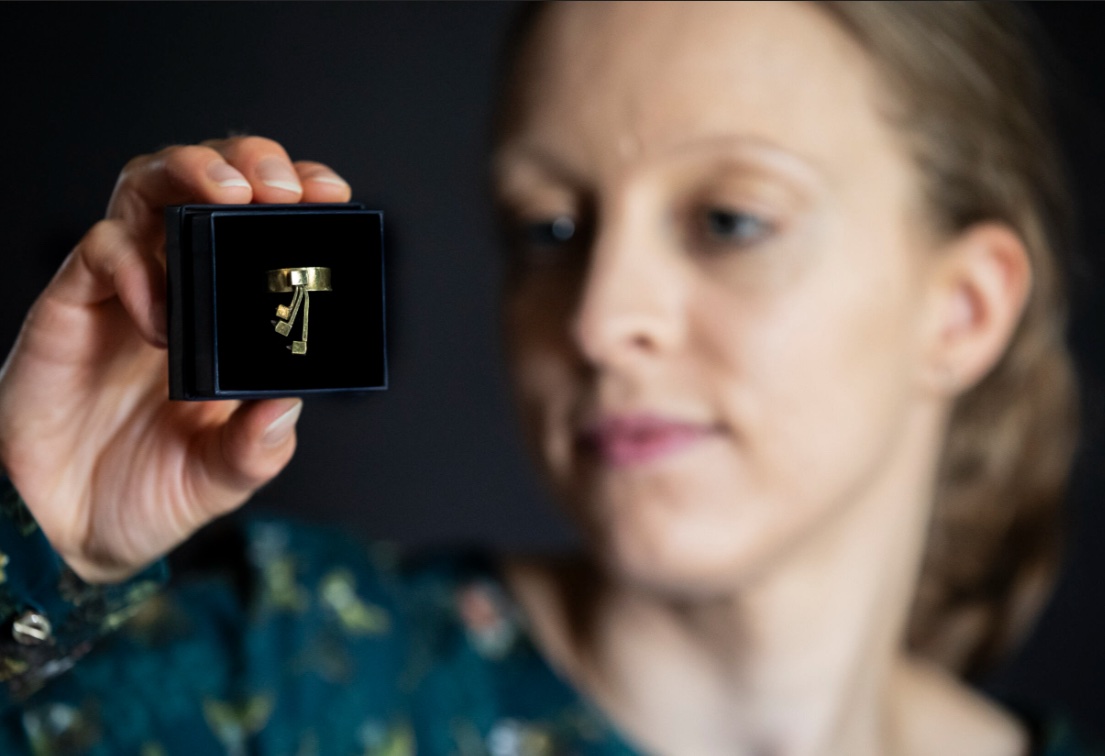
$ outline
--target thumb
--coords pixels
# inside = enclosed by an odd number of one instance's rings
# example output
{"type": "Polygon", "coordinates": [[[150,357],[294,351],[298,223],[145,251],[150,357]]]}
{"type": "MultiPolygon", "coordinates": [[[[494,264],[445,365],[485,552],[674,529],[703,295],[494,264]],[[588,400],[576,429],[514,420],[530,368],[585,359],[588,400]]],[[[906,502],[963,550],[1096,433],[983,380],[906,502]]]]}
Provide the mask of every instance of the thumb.
{"type": "Polygon", "coordinates": [[[292,458],[296,444],[295,427],[303,406],[301,399],[274,399],[244,403],[233,412],[225,423],[208,431],[218,436],[201,446],[207,450],[202,458],[205,469],[204,476],[214,489],[206,500],[219,509],[211,515],[221,514],[239,505],[255,490],[276,476],[292,458]]]}

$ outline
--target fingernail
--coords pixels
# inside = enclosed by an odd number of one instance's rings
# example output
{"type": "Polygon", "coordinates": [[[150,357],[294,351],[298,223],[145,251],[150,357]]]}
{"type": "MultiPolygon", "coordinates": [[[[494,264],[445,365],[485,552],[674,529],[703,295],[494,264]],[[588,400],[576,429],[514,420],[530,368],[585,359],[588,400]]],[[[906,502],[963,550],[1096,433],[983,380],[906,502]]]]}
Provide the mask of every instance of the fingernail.
{"type": "Polygon", "coordinates": [[[263,184],[270,187],[297,194],[303,193],[295,172],[281,158],[271,157],[263,160],[257,165],[257,174],[263,184]]]}
{"type": "Polygon", "coordinates": [[[227,163],[220,161],[214,161],[208,166],[207,171],[209,178],[222,188],[251,188],[247,180],[235,169],[227,163]]]}
{"type": "Polygon", "coordinates": [[[262,443],[267,446],[277,446],[285,442],[291,435],[302,409],[303,404],[302,400],[296,400],[294,405],[274,420],[266,429],[262,438],[262,443]]]}

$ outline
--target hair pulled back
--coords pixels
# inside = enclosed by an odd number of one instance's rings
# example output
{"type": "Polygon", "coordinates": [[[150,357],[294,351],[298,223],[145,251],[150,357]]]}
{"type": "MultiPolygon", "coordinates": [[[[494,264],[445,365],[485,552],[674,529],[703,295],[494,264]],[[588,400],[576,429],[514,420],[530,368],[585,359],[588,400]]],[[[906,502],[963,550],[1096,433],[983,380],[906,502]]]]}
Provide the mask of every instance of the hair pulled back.
{"type": "Polygon", "coordinates": [[[1059,562],[1061,511],[1077,439],[1077,389],[1074,367],[1065,341],[1066,301],[1060,256],[1069,243],[1069,203],[1049,118],[1043,79],[1029,40],[1027,19],[1012,4],[963,2],[826,2],[821,5],[869,54],[881,79],[886,115],[902,134],[919,170],[930,216],[939,232],[952,236],[983,220],[1004,223],[1018,233],[1027,248],[1034,280],[1023,318],[1003,358],[987,377],[957,400],[950,420],[925,559],[908,631],[911,649],[969,677],[986,669],[1023,635],[1049,593],[1059,562]]]}

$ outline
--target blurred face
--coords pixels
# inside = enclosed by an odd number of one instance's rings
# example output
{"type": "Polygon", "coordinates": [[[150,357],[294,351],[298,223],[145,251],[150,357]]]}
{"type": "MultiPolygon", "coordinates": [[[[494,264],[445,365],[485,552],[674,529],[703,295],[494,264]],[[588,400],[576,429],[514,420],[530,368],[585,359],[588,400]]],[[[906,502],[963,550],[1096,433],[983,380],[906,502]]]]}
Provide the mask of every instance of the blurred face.
{"type": "Polygon", "coordinates": [[[496,156],[497,191],[513,236],[504,318],[515,383],[528,436],[549,479],[610,566],[633,579],[682,590],[709,590],[746,577],[893,485],[895,460],[919,402],[918,372],[926,263],[915,169],[877,109],[874,76],[862,52],[818,9],[800,4],[647,4],[554,4],[546,11],[522,61],[510,123],[496,156]]]}

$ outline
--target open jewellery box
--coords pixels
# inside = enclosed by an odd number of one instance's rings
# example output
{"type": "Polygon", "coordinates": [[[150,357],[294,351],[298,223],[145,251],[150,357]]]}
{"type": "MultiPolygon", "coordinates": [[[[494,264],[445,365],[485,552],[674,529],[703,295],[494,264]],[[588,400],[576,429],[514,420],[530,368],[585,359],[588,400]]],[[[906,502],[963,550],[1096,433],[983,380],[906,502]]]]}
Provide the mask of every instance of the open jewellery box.
{"type": "Polygon", "coordinates": [[[166,208],[166,238],[170,399],[190,400],[265,398],[327,392],[379,390],[387,387],[383,259],[383,215],[356,203],[280,205],[185,205],[166,208]]]}

